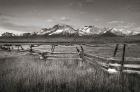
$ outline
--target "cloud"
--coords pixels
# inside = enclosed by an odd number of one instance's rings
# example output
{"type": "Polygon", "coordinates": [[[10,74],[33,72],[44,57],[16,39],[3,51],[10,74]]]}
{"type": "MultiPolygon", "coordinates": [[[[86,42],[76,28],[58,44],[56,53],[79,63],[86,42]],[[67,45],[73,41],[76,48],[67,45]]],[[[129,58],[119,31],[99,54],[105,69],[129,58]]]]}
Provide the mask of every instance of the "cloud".
{"type": "Polygon", "coordinates": [[[10,22],[12,18],[13,19],[15,17],[1,13],[0,14],[0,33],[8,32],[17,33],[17,34],[23,32],[28,31],[28,30],[32,28],[30,27],[24,26],[15,24],[10,22]]]}
{"type": "Polygon", "coordinates": [[[58,15],[57,17],[53,17],[47,20],[46,22],[49,23],[55,23],[68,22],[70,21],[70,18],[66,16],[61,16],[59,17],[58,15]]]}
{"type": "Polygon", "coordinates": [[[93,21],[99,22],[97,21],[99,21],[101,20],[97,18],[93,21]]]}
{"type": "Polygon", "coordinates": [[[88,7],[90,6],[88,5],[93,5],[95,0],[79,0],[81,1],[77,2],[77,5],[82,8],[83,7],[89,6],[88,7]]]}
{"type": "Polygon", "coordinates": [[[37,31],[39,30],[36,30],[40,28],[33,26],[21,25],[9,22],[10,21],[2,21],[4,22],[0,22],[0,27],[10,30],[14,30],[24,32],[28,32],[37,31]]]}
{"type": "Polygon", "coordinates": [[[78,2],[77,4],[79,7],[83,7],[84,4],[82,2],[78,2]]]}
{"type": "MultiPolygon", "coordinates": [[[[39,27],[33,26],[23,25],[18,23],[18,24],[14,22],[15,17],[13,16],[8,15],[1,13],[0,14],[0,28],[3,28],[7,30],[13,30],[21,32],[27,32],[31,31],[29,32],[35,31],[39,31],[36,29],[41,29],[39,27]]],[[[1,31],[2,31],[2,30],[1,29],[1,31]]]]}
{"type": "Polygon", "coordinates": [[[24,26],[24,25],[18,25],[18,24],[10,23],[10,22],[5,22],[0,24],[0,26],[10,30],[24,31],[23,32],[33,32],[33,31],[38,31],[40,28],[37,27],[36,26],[28,26],[26,25],[24,26]],[[38,29],[38,30],[37,29],[38,29]]]}
{"type": "Polygon", "coordinates": [[[125,10],[129,10],[133,12],[140,12],[140,1],[138,0],[133,0],[130,2],[132,3],[125,6],[124,7],[125,10]]]}
{"type": "Polygon", "coordinates": [[[76,7],[83,8],[84,6],[88,6],[93,4],[94,2],[95,4],[95,0],[75,0],[71,2],[67,5],[73,7],[74,6],[78,6],[76,7]]]}
{"type": "Polygon", "coordinates": [[[65,22],[70,21],[70,18],[65,16],[64,16],[59,19],[62,21],[67,21],[65,22]]]}
{"type": "Polygon", "coordinates": [[[115,21],[109,21],[108,24],[123,24],[125,22],[123,21],[113,20],[115,21]]]}
{"type": "Polygon", "coordinates": [[[80,11],[79,14],[86,14],[88,12],[84,11],[80,11]]]}
{"type": "Polygon", "coordinates": [[[84,0],[88,3],[92,3],[96,0],[84,0]]]}
{"type": "Polygon", "coordinates": [[[13,30],[11,30],[0,27],[0,35],[6,32],[15,33],[13,34],[19,35],[23,33],[24,33],[24,32],[13,30]]]}
{"type": "Polygon", "coordinates": [[[134,23],[127,23],[127,24],[123,26],[123,27],[127,29],[134,28],[136,24],[134,23]]]}
{"type": "Polygon", "coordinates": [[[140,33],[140,27],[135,27],[137,28],[133,28],[133,31],[138,32],[140,33]]]}
{"type": "Polygon", "coordinates": [[[109,27],[112,27],[123,30],[125,33],[126,31],[131,33],[132,31],[135,35],[136,34],[140,33],[140,26],[136,26],[138,25],[135,23],[128,23],[124,21],[110,21],[109,23],[108,21],[109,27]]]}
{"type": "Polygon", "coordinates": [[[136,25],[135,23],[130,23],[123,21],[114,20],[114,21],[107,22],[108,25],[112,27],[120,28],[127,29],[129,30],[134,28],[136,25]]]}
{"type": "Polygon", "coordinates": [[[55,21],[52,19],[48,19],[47,22],[50,22],[48,23],[55,21]]]}

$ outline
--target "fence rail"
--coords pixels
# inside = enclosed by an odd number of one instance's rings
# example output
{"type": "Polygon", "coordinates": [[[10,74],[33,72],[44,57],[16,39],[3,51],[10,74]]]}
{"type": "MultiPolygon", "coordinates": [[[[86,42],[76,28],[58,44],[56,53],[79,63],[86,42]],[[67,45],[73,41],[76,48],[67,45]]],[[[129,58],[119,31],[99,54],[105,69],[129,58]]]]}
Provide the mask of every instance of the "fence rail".
{"type": "MultiPolygon", "coordinates": [[[[82,45],[80,47],[80,49],[76,47],[77,51],[77,53],[75,52],[67,52],[69,53],[61,52],[54,52],[55,46],[57,46],[59,44],[63,45],[62,44],[66,45],[66,42],[61,42],[63,43],[58,42],[54,42],[54,43],[51,42],[47,43],[45,42],[44,44],[51,44],[52,46],[51,51],[53,52],[46,52],[44,53],[43,51],[43,53],[39,51],[35,50],[33,50],[33,47],[37,47],[32,43],[27,43],[25,44],[29,44],[30,48],[29,50],[25,50],[21,48],[23,52],[24,51],[28,51],[37,54],[35,53],[42,55],[42,57],[46,58],[47,57],[55,57],[62,58],[54,55],[57,54],[78,54],[82,60],[83,61],[87,59],[89,62],[90,63],[95,64],[102,68],[104,70],[105,68],[107,72],[107,69],[112,68],[117,70],[118,71],[123,71],[127,70],[138,71],[140,72],[140,57],[139,59],[135,58],[131,59],[132,60],[127,60],[127,57],[126,59],[125,54],[126,44],[124,44],[123,49],[122,57],[121,59],[109,58],[99,56],[95,55],[91,55],[84,52],[84,47],[83,49],[82,45]],[[56,43],[57,45],[55,45],[56,43]]],[[[119,44],[116,44],[116,47],[114,51],[113,57],[115,57],[119,46],[119,44]]],[[[85,45],[89,47],[93,47],[96,45],[84,44],[85,45]]],[[[76,43],[75,42],[73,43],[68,43],[67,41],[67,44],[74,44],[76,43]]],[[[38,46],[43,45],[43,44],[37,44],[39,45],[35,44],[38,46]]],[[[11,46],[11,45],[6,43],[7,45],[5,46],[11,46]]],[[[16,45],[17,43],[12,43],[12,45],[14,44],[16,45]]],[[[81,44],[77,43],[76,44],[79,44],[79,45],[82,44],[83,43],[79,43],[81,44]]],[[[0,43],[1,44],[6,44],[4,43],[0,43]]],[[[22,47],[21,45],[17,45],[17,46],[21,46],[22,47]]],[[[24,44],[23,42],[22,46],[24,44]]],[[[18,48],[19,50],[19,47],[18,48]]]]}
{"type": "MultiPolygon", "coordinates": [[[[91,63],[91,61],[93,65],[93,62],[97,62],[95,63],[97,64],[101,67],[105,69],[107,69],[112,68],[117,70],[118,71],[122,70],[121,69],[121,64],[120,60],[116,59],[102,57],[94,55],[95,56],[85,53],[84,52],[84,57],[87,57],[85,58],[89,60],[87,61],[91,63]],[[91,59],[88,59],[89,58],[91,59]]],[[[123,67],[123,71],[131,70],[131,72],[139,72],[140,75],[140,61],[125,61],[123,67]]]]}

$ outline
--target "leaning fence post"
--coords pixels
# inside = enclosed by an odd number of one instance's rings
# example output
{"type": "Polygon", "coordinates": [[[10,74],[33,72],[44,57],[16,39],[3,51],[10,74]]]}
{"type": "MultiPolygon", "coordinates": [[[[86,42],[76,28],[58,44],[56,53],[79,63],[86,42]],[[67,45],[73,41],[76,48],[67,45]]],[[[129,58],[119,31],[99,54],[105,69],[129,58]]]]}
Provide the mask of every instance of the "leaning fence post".
{"type": "Polygon", "coordinates": [[[123,48],[122,61],[121,62],[120,73],[121,81],[120,79],[121,83],[121,91],[124,92],[124,76],[123,71],[124,67],[125,55],[126,47],[126,43],[125,45],[124,43],[123,48]]]}
{"type": "Polygon", "coordinates": [[[52,54],[54,52],[55,46],[56,45],[52,45],[51,52],[52,54]]]}
{"type": "Polygon", "coordinates": [[[17,46],[18,48],[18,52],[19,50],[19,46],[17,46]]]}
{"type": "Polygon", "coordinates": [[[21,46],[23,45],[20,46],[22,51],[23,50],[25,49],[21,46]]]}
{"type": "Polygon", "coordinates": [[[84,61],[84,50],[82,46],[80,46],[81,48],[81,52],[80,52],[82,60],[83,63],[84,61]]]}
{"type": "Polygon", "coordinates": [[[32,43],[30,46],[30,52],[34,51],[33,50],[32,47],[33,47],[32,43]]]}
{"type": "Polygon", "coordinates": [[[76,46],[76,49],[78,53],[78,55],[80,51],[76,46]]]}
{"type": "Polygon", "coordinates": [[[41,53],[42,58],[45,60],[47,59],[47,55],[46,54],[48,53],[41,53]]]}
{"type": "Polygon", "coordinates": [[[117,53],[119,45],[120,44],[116,44],[115,51],[114,49],[113,57],[115,57],[117,53]]]}
{"type": "Polygon", "coordinates": [[[11,49],[9,45],[8,47],[8,51],[11,51],[11,49]]]}
{"type": "Polygon", "coordinates": [[[121,63],[121,67],[120,71],[123,72],[124,65],[125,57],[126,44],[124,44],[123,49],[122,59],[121,63]]]}

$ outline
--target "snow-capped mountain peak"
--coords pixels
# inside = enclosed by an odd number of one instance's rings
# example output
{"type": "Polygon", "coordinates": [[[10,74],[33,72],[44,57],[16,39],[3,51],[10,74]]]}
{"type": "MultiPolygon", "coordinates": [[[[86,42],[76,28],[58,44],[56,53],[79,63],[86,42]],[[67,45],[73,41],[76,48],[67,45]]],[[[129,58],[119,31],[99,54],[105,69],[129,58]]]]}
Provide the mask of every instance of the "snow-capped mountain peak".
{"type": "Polygon", "coordinates": [[[53,28],[43,30],[42,33],[44,33],[40,35],[46,34],[50,35],[59,34],[65,35],[66,34],[74,34],[78,32],[75,30],[75,29],[68,25],[62,24],[58,24],[52,27],[53,28]]]}
{"type": "Polygon", "coordinates": [[[86,26],[80,29],[79,30],[79,35],[88,35],[99,34],[101,31],[101,29],[94,26],[86,26]]]}
{"type": "Polygon", "coordinates": [[[56,35],[58,34],[65,35],[78,34],[79,36],[88,35],[97,35],[108,34],[109,37],[109,35],[114,36],[112,35],[116,36],[114,35],[118,36],[133,35],[134,33],[132,31],[124,29],[112,28],[102,28],[94,26],[84,26],[84,27],[77,30],[76,30],[72,27],[70,25],[62,24],[58,24],[56,25],[55,25],[51,28],[47,29],[49,28],[44,28],[39,32],[37,33],[40,35],[46,35],[44,34],[51,35],[56,35]]]}
{"type": "Polygon", "coordinates": [[[128,35],[132,35],[134,33],[132,31],[125,29],[121,29],[113,28],[111,31],[111,32],[116,34],[117,35],[122,35],[120,36],[128,35]]]}

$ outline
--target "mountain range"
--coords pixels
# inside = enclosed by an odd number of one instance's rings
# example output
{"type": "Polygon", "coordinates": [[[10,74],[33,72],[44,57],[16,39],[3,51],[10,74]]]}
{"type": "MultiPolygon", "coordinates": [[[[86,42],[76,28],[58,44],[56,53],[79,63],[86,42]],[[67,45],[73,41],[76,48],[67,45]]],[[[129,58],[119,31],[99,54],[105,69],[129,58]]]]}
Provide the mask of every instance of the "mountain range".
{"type": "Polygon", "coordinates": [[[72,35],[76,34],[80,36],[90,35],[94,35],[107,36],[122,36],[129,35],[133,35],[133,32],[126,30],[122,29],[110,28],[101,28],[94,26],[85,26],[82,28],[76,30],[72,27],[69,25],[62,24],[58,24],[56,25],[55,25],[51,28],[47,29],[49,28],[45,28],[41,29],[41,31],[36,34],[41,35],[72,35]]]}
{"type": "Polygon", "coordinates": [[[40,35],[46,35],[44,34],[53,35],[60,34],[64,35],[71,34],[77,34],[78,31],[76,30],[72,27],[68,25],[61,24],[57,24],[59,25],[56,25],[51,28],[47,29],[48,28],[44,28],[39,32],[37,33],[40,35]]]}

